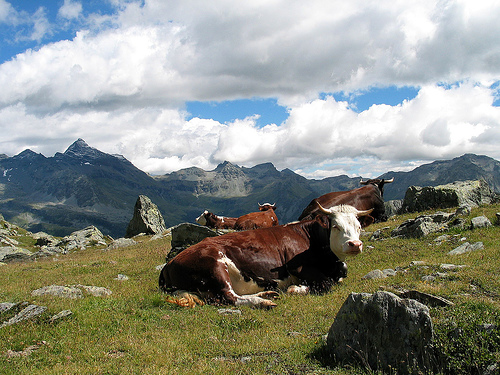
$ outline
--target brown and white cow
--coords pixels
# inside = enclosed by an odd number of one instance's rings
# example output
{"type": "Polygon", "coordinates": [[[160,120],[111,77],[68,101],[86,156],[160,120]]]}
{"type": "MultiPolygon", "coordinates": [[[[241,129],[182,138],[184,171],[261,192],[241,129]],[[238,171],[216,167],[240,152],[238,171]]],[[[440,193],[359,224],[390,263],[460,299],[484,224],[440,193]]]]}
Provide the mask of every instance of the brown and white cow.
{"type": "Polygon", "coordinates": [[[346,276],[346,266],[344,262],[347,257],[356,255],[362,252],[362,243],[359,238],[361,227],[357,217],[368,215],[371,211],[359,211],[349,205],[323,209],[323,215],[319,215],[313,220],[292,223],[274,227],[231,233],[216,237],[207,238],[183,251],[166,264],[160,273],[159,288],[170,293],[181,290],[197,293],[207,300],[212,302],[261,307],[275,307],[275,303],[268,299],[277,295],[275,289],[285,290],[291,286],[300,283],[317,292],[325,292],[336,282],[346,276]]]}
{"type": "MultiPolygon", "coordinates": [[[[350,205],[360,210],[366,210],[373,209],[371,216],[377,221],[386,221],[387,219],[383,197],[383,190],[384,184],[393,182],[394,178],[388,180],[380,179],[373,179],[359,182],[364,186],[352,190],[328,193],[312,200],[302,213],[298,220],[308,220],[313,218],[317,215],[321,213],[318,204],[325,208],[329,208],[339,205],[350,205]]],[[[363,219],[360,224],[364,227],[367,226],[363,219]]]]}
{"type": "Polygon", "coordinates": [[[239,230],[246,230],[271,227],[279,225],[278,219],[275,213],[276,205],[272,204],[266,203],[262,205],[259,202],[259,212],[255,212],[249,213],[239,217],[234,225],[234,229],[239,230]]]}
{"type": "Polygon", "coordinates": [[[206,226],[210,228],[221,229],[233,229],[236,222],[237,218],[230,217],[218,216],[212,213],[207,210],[205,210],[196,220],[197,223],[203,226],[206,226]]]}

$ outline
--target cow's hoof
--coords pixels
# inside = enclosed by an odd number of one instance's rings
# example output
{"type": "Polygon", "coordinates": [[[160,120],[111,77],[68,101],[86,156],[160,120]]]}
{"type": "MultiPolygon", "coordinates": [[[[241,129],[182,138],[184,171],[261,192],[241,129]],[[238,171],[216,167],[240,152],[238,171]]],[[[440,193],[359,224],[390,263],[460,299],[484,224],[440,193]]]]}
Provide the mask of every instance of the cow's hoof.
{"type": "Polygon", "coordinates": [[[276,299],[279,298],[279,293],[278,293],[274,291],[265,291],[257,294],[259,298],[260,297],[268,300],[272,299],[276,299]]]}
{"type": "Polygon", "coordinates": [[[258,307],[261,308],[265,309],[269,309],[273,308],[277,306],[277,304],[268,299],[264,299],[259,303],[258,307]]]}

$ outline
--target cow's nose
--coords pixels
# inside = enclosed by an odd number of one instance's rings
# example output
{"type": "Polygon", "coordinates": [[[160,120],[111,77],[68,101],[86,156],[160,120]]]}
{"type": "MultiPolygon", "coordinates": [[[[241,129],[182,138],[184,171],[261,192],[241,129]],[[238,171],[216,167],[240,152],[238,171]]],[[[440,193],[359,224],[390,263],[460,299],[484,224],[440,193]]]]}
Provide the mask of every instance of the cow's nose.
{"type": "Polygon", "coordinates": [[[349,251],[360,252],[362,251],[362,241],[358,240],[350,240],[349,242],[348,240],[349,251]]]}

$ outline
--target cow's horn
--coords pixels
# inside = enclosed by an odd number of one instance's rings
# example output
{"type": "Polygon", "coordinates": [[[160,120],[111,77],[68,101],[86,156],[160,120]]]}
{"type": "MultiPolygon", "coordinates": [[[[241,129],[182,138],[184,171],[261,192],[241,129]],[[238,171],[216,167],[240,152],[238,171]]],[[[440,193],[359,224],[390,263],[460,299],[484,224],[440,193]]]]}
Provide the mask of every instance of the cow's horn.
{"type": "Polygon", "coordinates": [[[386,183],[392,183],[394,180],[394,176],[393,178],[386,180],[383,181],[386,183]]]}
{"type": "Polygon", "coordinates": [[[262,205],[258,202],[259,207],[262,207],[262,205]]]}
{"type": "Polygon", "coordinates": [[[333,213],[331,211],[326,209],[318,202],[317,203],[319,209],[322,213],[328,215],[333,213]]]}
{"type": "Polygon", "coordinates": [[[357,217],[366,216],[370,214],[374,209],[374,208],[371,209],[362,211],[358,211],[356,215],[357,217]]]}

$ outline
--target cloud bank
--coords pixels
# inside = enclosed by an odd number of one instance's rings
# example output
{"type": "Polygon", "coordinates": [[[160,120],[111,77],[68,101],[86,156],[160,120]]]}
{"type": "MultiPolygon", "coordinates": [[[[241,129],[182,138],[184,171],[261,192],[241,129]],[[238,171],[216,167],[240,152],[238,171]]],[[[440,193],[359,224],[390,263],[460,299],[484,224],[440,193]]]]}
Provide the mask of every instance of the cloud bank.
{"type": "Polygon", "coordinates": [[[256,1],[240,3],[221,1],[113,1],[114,12],[106,15],[86,11],[84,2],[65,0],[57,14],[61,24],[50,23],[42,6],[33,14],[23,13],[4,0],[0,0],[0,22],[15,29],[23,16],[32,22],[32,38],[42,41],[38,49],[25,51],[0,65],[0,151],[12,155],[28,148],[48,156],[62,150],[79,137],[103,151],[122,154],[139,168],[157,175],[193,165],[209,170],[224,160],[247,166],[270,161],[280,168],[289,168],[310,177],[319,178],[342,173],[375,176],[386,171],[412,168],[422,161],[454,157],[469,152],[500,158],[500,110],[496,105],[500,75],[500,5],[494,1],[423,1],[413,4],[403,1],[256,1]],[[243,98],[275,98],[288,109],[289,117],[281,124],[256,125],[256,115],[224,123],[209,119],[191,118],[184,108],[188,101],[222,101],[243,98]],[[417,96],[398,105],[374,105],[361,113],[355,112],[349,102],[335,100],[329,93],[343,92],[350,96],[371,89],[406,85],[420,88],[417,96]],[[72,40],[43,41],[64,25],[75,29],[72,40]]]}

